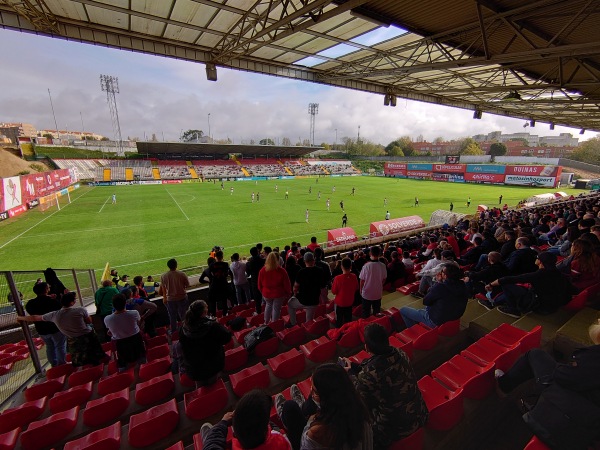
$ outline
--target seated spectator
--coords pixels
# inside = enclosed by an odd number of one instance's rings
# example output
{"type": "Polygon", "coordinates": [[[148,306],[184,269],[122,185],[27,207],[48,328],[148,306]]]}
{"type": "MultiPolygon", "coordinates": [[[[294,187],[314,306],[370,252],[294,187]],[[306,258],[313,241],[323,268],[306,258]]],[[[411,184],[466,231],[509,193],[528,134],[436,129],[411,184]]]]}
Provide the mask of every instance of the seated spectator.
{"type": "Polygon", "coordinates": [[[123,294],[127,297],[126,310],[135,310],[140,314],[141,320],[140,328],[151,337],[156,336],[156,333],[154,324],[155,314],[158,308],[156,304],[141,297],[137,286],[132,286],[128,289],[123,291],[123,294]]]}
{"type": "Polygon", "coordinates": [[[335,306],[336,323],[336,327],[339,328],[344,324],[352,320],[352,306],[354,302],[355,296],[359,289],[358,279],[355,274],[351,272],[352,262],[349,258],[344,258],[341,263],[343,273],[335,277],[333,283],[332,292],[335,296],[334,302],[335,306]]]}
{"type": "Polygon", "coordinates": [[[404,307],[399,310],[407,327],[410,327],[417,323],[421,322],[431,327],[435,327],[449,321],[459,319],[465,311],[468,299],[468,292],[465,284],[461,279],[461,270],[455,265],[451,263],[444,263],[436,276],[437,283],[430,289],[423,299],[424,309],[416,309],[409,307],[404,307]]]}
{"type": "Polygon", "coordinates": [[[506,267],[511,275],[518,275],[533,272],[537,270],[536,262],[537,252],[530,248],[530,240],[526,237],[519,237],[515,242],[515,246],[516,250],[510,254],[508,258],[505,262],[506,267]]]}
{"type": "MultiPolygon", "coordinates": [[[[486,294],[485,285],[486,285],[497,279],[508,275],[508,270],[501,259],[501,254],[498,252],[490,252],[487,256],[488,263],[480,272],[467,272],[466,276],[464,280],[471,296],[475,296],[477,294],[486,294]]],[[[493,297],[501,292],[501,288],[497,287],[492,292],[491,297],[493,297]]]]}
{"type": "Polygon", "coordinates": [[[393,251],[390,256],[392,261],[387,265],[387,273],[386,284],[390,284],[390,292],[395,291],[395,282],[402,282],[406,279],[406,275],[407,275],[405,266],[403,263],[399,253],[397,251],[393,251]]]}
{"type": "Polygon", "coordinates": [[[420,280],[419,289],[418,291],[412,294],[414,296],[418,298],[423,298],[432,283],[432,281],[437,273],[437,269],[442,263],[442,251],[440,248],[436,248],[433,253],[435,258],[430,259],[420,271],[416,274],[416,278],[420,280]]]}
{"type": "Polygon", "coordinates": [[[483,238],[480,236],[475,236],[472,240],[473,246],[468,249],[457,261],[461,266],[468,266],[477,264],[481,255],[485,253],[485,250],[482,246],[483,238]]]}
{"type": "Polygon", "coordinates": [[[584,239],[581,238],[576,240],[572,243],[567,274],[572,284],[576,287],[578,291],[581,291],[599,282],[600,282],[600,255],[594,251],[592,244],[584,239]]]}
{"type": "Polygon", "coordinates": [[[104,319],[109,335],[116,346],[117,356],[117,364],[119,372],[126,370],[129,363],[145,362],[145,357],[146,351],[140,328],[141,318],[139,312],[134,310],[126,311],[126,297],[122,294],[118,294],[113,297],[112,301],[115,311],[104,319]]]}
{"type": "Polygon", "coordinates": [[[576,290],[567,278],[556,269],[556,255],[549,252],[542,252],[535,261],[539,269],[534,272],[500,278],[488,284],[485,290],[491,290],[496,286],[501,286],[503,292],[491,302],[490,306],[499,306],[498,311],[506,315],[517,318],[523,313],[533,311],[543,314],[550,314],[568,303],[576,290]],[[519,283],[531,284],[530,288],[519,285],[519,283]]]}
{"type": "Polygon", "coordinates": [[[306,449],[328,449],[365,450],[373,448],[373,432],[370,421],[369,413],[363,401],[353,385],[349,376],[340,365],[329,363],[317,367],[312,377],[311,397],[304,402],[299,390],[295,390],[294,400],[286,401],[282,394],[278,394],[275,399],[276,409],[287,431],[293,450],[306,449]],[[302,407],[299,403],[308,403],[313,407],[318,404],[317,410],[307,418],[303,412],[302,407]]]}
{"type": "Polygon", "coordinates": [[[410,256],[410,252],[406,251],[403,251],[402,256],[402,262],[404,265],[407,272],[411,272],[411,274],[414,270],[414,262],[410,256]]]}
{"type": "Polygon", "coordinates": [[[376,324],[371,324],[364,328],[365,349],[372,356],[359,364],[350,364],[348,360],[342,359],[351,374],[356,375],[354,382],[357,389],[370,412],[374,422],[373,429],[374,449],[386,450],[393,441],[399,440],[411,434],[427,422],[428,411],[417,384],[417,378],[406,354],[402,351],[389,345],[387,333],[383,326],[376,324]]]}
{"type": "Polygon", "coordinates": [[[180,373],[184,373],[190,378],[195,381],[197,386],[206,386],[214,384],[224,367],[225,357],[224,345],[231,340],[232,335],[227,329],[217,322],[207,317],[208,307],[205,301],[197,300],[192,303],[187,311],[179,333],[179,341],[173,345],[174,360],[178,366],[180,373]]]}
{"type": "Polygon", "coordinates": [[[213,426],[209,423],[205,423],[201,428],[201,432],[204,450],[224,450],[228,448],[226,443],[228,432],[228,427],[232,425],[233,433],[232,448],[237,450],[256,449],[264,449],[291,450],[291,445],[287,438],[274,427],[270,427],[269,422],[271,406],[271,398],[263,391],[256,389],[245,394],[238,403],[234,412],[229,412],[225,414],[220,422],[213,426]]]}
{"type": "Polygon", "coordinates": [[[535,394],[540,396],[536,404],[522,418],[539,439],[553,449],[587,450],[600,436],[600,371],[600,321],[590,327],[589,334],[594,345],[576,350],[573,354],[570,361],[566,363],[557,363],[550,354],[540,349],[533,349],[524,354],[506,374],[497,369],[496,373],[500,394],[507,394],[523,383],[529,380],[535,380],[535,394]]]}
{"type": "Polygon", "coordinates": [[[156,291],[158,287],[159,289],[159,283],[154,281],[153,277],[149,275],[146,280],[143,284],[143,288],[147,294],[147,298],[150,299],[154,298],[156,295],[156,291]]]}

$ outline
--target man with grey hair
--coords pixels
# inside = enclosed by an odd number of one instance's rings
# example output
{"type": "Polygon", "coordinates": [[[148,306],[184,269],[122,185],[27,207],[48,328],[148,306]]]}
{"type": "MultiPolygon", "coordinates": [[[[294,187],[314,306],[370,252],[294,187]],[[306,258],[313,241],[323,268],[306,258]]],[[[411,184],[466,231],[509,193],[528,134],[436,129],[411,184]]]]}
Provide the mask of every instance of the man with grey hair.
{"type": "Polygon", "coordinates": [[[315,258],[313,252],[306,252],[303,256],[305,267],[298,271],[293,288],[294,295],[288,302],[288,308],[290,320],[289,326],[296,326],[296,309],[304,309],[306,312],[306,322],[313,319],[316,308],[319,304],[322,282],[324,275],[322,270],[315,265],[315,258]]]}

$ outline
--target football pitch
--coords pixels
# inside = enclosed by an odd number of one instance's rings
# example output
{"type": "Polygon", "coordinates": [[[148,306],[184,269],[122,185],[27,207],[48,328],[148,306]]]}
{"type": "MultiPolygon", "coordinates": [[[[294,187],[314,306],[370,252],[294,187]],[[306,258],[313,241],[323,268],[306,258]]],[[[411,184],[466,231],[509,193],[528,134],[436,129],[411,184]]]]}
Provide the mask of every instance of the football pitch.
{"type": "MultiPolygon", "coordinates": [[[[295,240],[306,246],[314,234],[320,243],[326,241],[327,230],[340,227],[343,213],[339,203],[343,201],[349,224],[359,236],[368,235],[370,222],[383,220],[388,209],[392,218],[418,214],[427,223],[433,210],[448,209],[451,201],[456,213],[474,213],[479,203],[497,207],[499,196],[503,196],[502,203],[513,207],[521,200],[535,194],[554,191],[549,189],[436,182],[375,177],[329,177],[261,181],[225,182],[222,190],[220,182],[157,185],[95,186],[83,186],[71,193],[71,202],[45,211],[34,210],[16,218],[0,223],[0,270],[39,270],[48,267],[59,268],[96,269],[98,278],[107,262],[121,274],[138,275],[160,274],[166,270],[166,261],[173,257],[178,259],[180,268],[203,266],[212,247],[216,245],[224,247],[227,261],[234,251],[247,256],[250,248],[258,242],[281,247],[295,240]],[[419,207],[414,207],[414,196],[419,198],[419,207]],[[309,209],[309,223],[305,219],[305,210],[309,209]],[[466,200],[471,196],[471,206],[467,209],[466,200]],[[116,204],[112,203],[112,194],[116,194],[116,204]],[[329,211],[326,206],[328,197],[330,201],[329,211]]],[[[579,190],[560,188],[568,193],[579,194],[579,190]]]]}

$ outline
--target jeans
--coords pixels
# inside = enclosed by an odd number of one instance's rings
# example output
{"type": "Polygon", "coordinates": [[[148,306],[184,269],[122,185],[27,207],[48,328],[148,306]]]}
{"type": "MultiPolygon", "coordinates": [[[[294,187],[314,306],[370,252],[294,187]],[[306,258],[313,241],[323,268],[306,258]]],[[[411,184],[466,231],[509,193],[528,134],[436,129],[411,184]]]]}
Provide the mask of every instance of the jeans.
{"type": "Polygon", "coordinates": [[[187,295],[184,299],[177,301],[166,301],[166,307],[168,312],[170,323],[170,328],[171,332],[177,331],[177,325],[178,319],[182,322],[189,307],[189,301],[187,295]]]}
{"type": "Polygon", "coordinates": [[[503,285],[502,288],[502,292],[499,296],[494,299],[494,305],[501,304],[505,304],[513,310],[518,310],[518,303],[519,299],[526,295],[529,290],[523,286],[517,285],[503,285]]]}
{"type": "Polygon", "coordinates": [[[480,256],[478,261],[474,268],[473,267],[473,271],[477,272],[488,266],[488,254],[486,253],[480,256]]]}
{"type": "Polygon", "coordinates": [[[407,328],[408,328],[418,323],[423,323],[428,326],[432,328],[437,326],[429,317],[427,309],[417,309],[409,307],[403,307],[399,310],[401,315],[407,328]]]}
{"type": "Polygon", "coordinates": [[[292,297],[288,302],[287,307],[288,305],[288,310],[290,318],[290,322],[292,326],[296,325],[296,309],[304,309],[306,312],[306,322],[313,320],[315,312],[317,305],[307,306],[301,303],[296,297],[292,297]]]}
{"type": "Polygon", "coordinates": [[[282,303],[283,305],[284,298],[280,298],[270,299],[264,298],[265,306],[264,312],[265,324],[268,324],[277,320],[280,318],[282,303]]]}
{"type": "Polygon", "coordinates": [[[362,317],[367,318],[371,316],[371,308],[374,316],[379,314],[381,309],[381,299],[373,300],[369,300],[362,298],[362,317]]]}
{"type": "Polygon", "coordinates": [[[503,392],[508,393],[527,380],[534,379],[539,387],[550,384],[557,364],[553,357],[548,353],[540,349],[532,349],[520,357],[506,374],[498,379],[499,386],[503,392]]]}
{"type": "Polygon", "coordinates": [[[344,324],[352,321],[352,306],[344,307],[339,306],[335,304],[336,327],[339,328],[344,324]]]}
{"type": "Polygon", "coordinates": [[[255,306],[257,315],[261,313],[262,294],[261,294],[259,289],[258,288],[257,282],[252,281],[253,279],[250,281],[250,285],[252,293],[252,297],[255,301],[255,306]]]}
{"type": "Polygon", "coordinates": [[[67,337],[60,332],[56,332],[56,333],[44,335],[40,335],[40,337],[44,342],[46,346],[46,352],[47,358],[52,367],[58,366],[66,363],[67,337]]]}
{"type": "Polygon", "coordinates": [[[237,301],[239,305],[248,303],[252,299],[252,295],[250,286],[249,282],[244,284],[238,285],[235,286],[237,301]]]}
{"type": "Polygon", "coordinates": [[[429,275],[424,275],[421,279],[419,285],[418,291],[422,294],[426,294],[430,287],[432,286],[433,282],[433,277],[429,275]]]}

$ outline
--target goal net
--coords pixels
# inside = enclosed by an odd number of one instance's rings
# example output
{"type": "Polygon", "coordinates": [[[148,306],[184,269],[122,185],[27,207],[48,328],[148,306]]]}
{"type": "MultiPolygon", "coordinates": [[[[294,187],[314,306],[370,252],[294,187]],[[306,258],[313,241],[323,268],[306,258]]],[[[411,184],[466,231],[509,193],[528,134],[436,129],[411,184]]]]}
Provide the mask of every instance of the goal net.
{"type": "Polygon", "coordinates": [[[59,211],[63,205],[70,203],[70,196],[68,191],[66,195],[62,195],[57,192],[43,197],[40,197],[39,202],[40,202],[39,206],[39,210],[44,211],[55,208],[59,211]]]}

